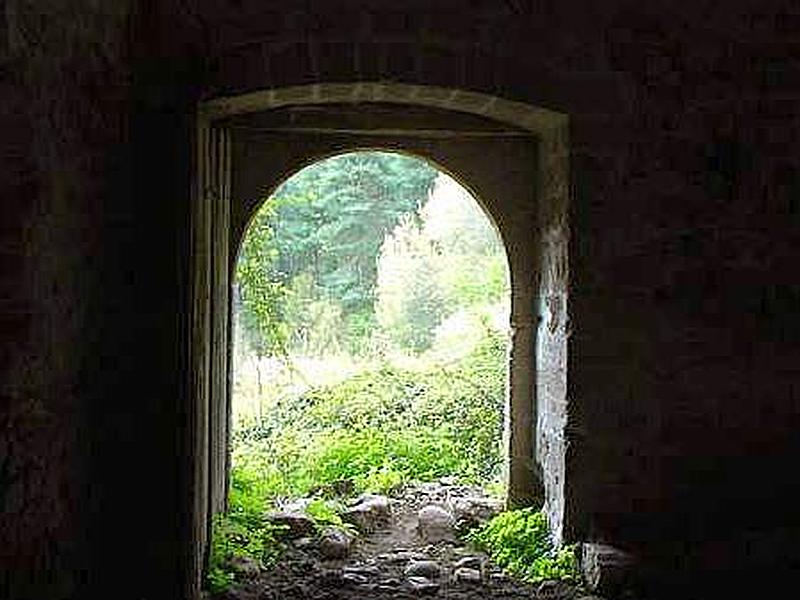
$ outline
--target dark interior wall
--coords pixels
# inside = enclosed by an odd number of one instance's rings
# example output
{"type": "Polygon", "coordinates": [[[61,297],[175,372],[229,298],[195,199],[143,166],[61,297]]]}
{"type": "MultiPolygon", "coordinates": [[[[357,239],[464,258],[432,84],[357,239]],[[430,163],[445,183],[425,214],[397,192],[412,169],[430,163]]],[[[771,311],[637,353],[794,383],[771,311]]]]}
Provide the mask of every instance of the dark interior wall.
{"type": "Polygon", "coordinates": [[[176,92],[173,73],[167,86],[148,68],[152,64],[134,41],[142,16],[128,4],[78,0],[61,3],[8,1],[2,19],[2,100],[0,104],[0,246],[2,255],[0,421],[0,599],[68,598],[121,597],[150,598],[155,584],[166,597],[180,597],[178,571],[189,552],[181,522],[188,499],[181,464],[181,333],[182,293],[189,275],[181,263],[187,250],[189,162],[192,103],[176,92]]]}
{"type": "Polygon", "coordinates": [[[2,156],[0,220],[2,378],[0,392],[0,593],[11,598],[88,598],[113,588],[115,598],[185,597],[183,569],[188,554],[185,428],[188,400],[183,387],[192,107],[199,98],[251,89],[323,81],[390,80],[470,89],[567,112],[571,119],[573,185],[569,354],[571,421],[567,482],[586,516],[578,529],[630,549],[658,567],[665,582],[737,574],[767,586],[753,575],[789,570],[797,556],[800,415],[797,365],[800,337],[798,302],[798,130],[796,54],[798,16],[777,2],[681,3],[474,1],[324,2],[309,10],[288,2],[179,0],[136,4],[131,12],[90,0],[63,2],[9,0],[0,38],[2,156]]]}
{"type": "Polygon", "coordinates": [[[667,16],[623,10],[610,21],[605,48],[610,65],[625,75],[634,100],[631,114],[612,118],[621,126],[599,131],[576,115],[573,130],[576,200],[574,206],[571,378],[578,433],[587,443],[575,445],[575,485],[587,485],[576,497],[592,517],[591,534],[637,550],[662,568],[665,584],[699,576],[734,586],[771,585],[765,574],[797,573],[797,554],[790,549],[798,534],[798,514],[792,507],[800,490],[798,471],[792,467],[798,456],[797,350],[800,339],[797,278],[791,265],[797,261],[797,116],[786,101],[797,93],[797,80],[788,67],[786,37],[792,18],[748,9],[667,16]]]}
{"type": "Polygon", "coordinates": [[[96,412],[110,386],[96,374],[103,361],[102,322],[107,300],[102,294],[108,247],[103,199],[113,190],[108,175],[122,166],[123,153],[110,151],[123,134],[125,92],[116,87],[125,75],[118,60],[120,27],[126,19],[125,10],[98,18],[98,24],[108,29],[110,38],[90,51],[96,31],[66,26],[65,13],[49,6],[37,16],[12,3],[7,9],[3,25],[1,146],[2,246],[2,384],[0,398],[0,597],[64,597],[87,582],[95,533],[91,519],[93,510],[99,507],[97,491],[105,482],[93,477],[94,458],[101,442],[96,412]]]}
{"type": "MultiPolygon", "coordinates": [[[[2,229],[2,322],[0,337],[3,341],[1,364],[4,385],[0,397],[0,507],[0,573],[15,572],[20,579],[35,580],[40,573],[48,569],[69,571],[74,555],[65,548],[59,554],[42,550],[47,545],[70,540],[73,549],[81,546],[79,501],[86,488],[86,466],[76,455],[88,456],[81,438],[87,433],[86,414],[77,392],[76,354],[62,352],[61,346],[74,346],[83,329],[85,315],[70,310],[77,296],[90,290],[91,281],[78,277],[79,264],[86,259],[87,247],[71,243],[72,228],[79,227],[80,218],[69,214],[72,187],[66,182],[57,183],[43,174],[47,159],[37,157],[34,150],[37,134],[32,123],[21,122],[7,104],[2,115],[2,152],[7,161],[1,180],[3,200],[0,210],[2,229]],[[56,296],[65,303],[53,311],[49,300],[56,296]],[[59,218],[69,217],[61,228],[59,218]]],[[[4,84],[4,94],[19,111],[30,102],[29,94],[4,84]]],[[[57,581],[49,588],[55,591],[69,583],[57,581]]]]}

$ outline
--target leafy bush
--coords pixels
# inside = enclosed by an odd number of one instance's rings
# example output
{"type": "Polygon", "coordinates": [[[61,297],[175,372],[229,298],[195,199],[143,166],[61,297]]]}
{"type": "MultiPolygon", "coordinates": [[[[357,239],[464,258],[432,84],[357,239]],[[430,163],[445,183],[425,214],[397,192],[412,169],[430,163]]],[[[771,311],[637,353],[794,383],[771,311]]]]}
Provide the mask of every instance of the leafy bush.
{"type": "Polygon", "coordinates": [[[356,432],[336,431],[325,434],[302,460],[298,476],[302,487],[307,489],[328,485],[341,480],[352,480],[357,491],[387,492],[409,480],[430,480],[453,473],[458,469],[458,460],[452,448],[452,441],[430,430],[416,428],[411,430],[395,431],[365,430],[356,432]]]}
{"type": "Polygon", "coordinates": [[[467,534],[467,540],[488,553],[492,559],[507,571],[525,581],[534,583],[547,579],[577,580],[577,563],[574,547],[555,548],[551,542],[545,514],[540,510],[528,508],[501,513],[484,525],[467,534]]]}
{"type": "Polygon", "coordinates": [[[243,469],[235,469],[232,474],[231,489],[229,497],[229,510],[225,515],[215,515],[212,525],[207,587],[214,592],[225,590],[233,584],[236,578],[236,570],[232,563],[237,557],[254,559],[263,565],[271,565],[280,554],[280,546],[277,539],[281,528],[266,521],[263,501],[265,492],[263,485],[254,474],[243,469]]]}
{"type": "Polygon", "coordinates": [[[321,529],[326,526],[332,526],[345,531],[354,536],[358,534],[358,530],[353,524],[345,522],[339,514],[343,508],[339,503],[328,500],[316,499],[309,503],[305,510],[306,514],[312,518],[319,529],[321,529]]]}
{"type": "Polygon", "coordinates": [[[454,365],[432,364],[419,369],[401,368],[385,364],[355,375],[337,384],[313,389],[298,397],[288,397],[276,403],[267,418],[257,425],[234,431],[234,477],[254,479],[251,486],[261,486],[260,497],[266,502],[277,497],[304,495],[319,488],[344,480],[352,481],[356,491],[387,491],[407,481],[431,479],[449,474],[474,483],[486,483],[498,477],[502,461],[500,445],[505,389],[505,340],[500,334],[488,334],[468,356],[454,365]]]}
{"type": "Polygon", "coordinates": [[[278,252],[274,232],[270,223],[274,213],[274,206],[267,202],[258,213],[248,228],[236,265],[236,276],[235,301],[237,305],[238,319],[244,334],[244,338],[258,356],[272,354],[281,355],[285,354],[286,326],[282,309],[287,293],[286,286],[273,273],[273,267],[278,259],[278,252]]]}

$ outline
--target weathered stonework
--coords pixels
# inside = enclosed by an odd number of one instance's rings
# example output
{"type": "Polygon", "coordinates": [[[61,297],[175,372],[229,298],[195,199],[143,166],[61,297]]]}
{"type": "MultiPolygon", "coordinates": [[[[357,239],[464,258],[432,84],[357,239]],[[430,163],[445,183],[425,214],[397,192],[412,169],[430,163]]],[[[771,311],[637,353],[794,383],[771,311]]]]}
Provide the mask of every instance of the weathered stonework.
{"type": "MultiPolygon", "coordinates": [[[[545,492],[544,504],[555,543],[560,544],[563,538],[566,496],[568,489],[565,482],[568,417],[567,355],[570,327],[568,306],[569,296],[569,248],[570,226],[568,221],[569,209],[569,147],[565,127],[541,141],[539,172],[542,178],[539,188],[537,253],[539,258],[537,299],[538,325],[536,355],[538,421],[535,425],[537,438],[536,451],[543,475],[545,492]]],[[[574,444],[580,440],[570,440],[574,444]]]]}
{"type": "Polygon", "coordinates": [[[608,542],[636,556],[656,595],[710,597],[712,592],[769,594],[769,583],[797,573],[800,408],[797,401],[800,330],[796,308],[798,127],[792,48],[797,36],[795,15],[788,5],[741,0],[671,6],[624,2],[482,2],[407,0],[398,18],[396,1],[327,0],[310,10],[277,0],[130,2],[12,0],[0,16],[0,146],[4,163],[0,173],[0,332],[2,364],[0,456],[0,594],[13,598],[196,598],[199,571],[197,517],[205,508],[195,428],[202,419],[188,355],[192,349],[191,241],[198,103],[211,98],[303,86],[315,88],[307,102],[318,102],[325,85],[364,83],[357,99],[406,103],[417,94],[431,107],[501,118],[504,109],[482,94],[569,115],[569,236],[556,227],[539,261],[554,265],[566,242],[570,287],[562,289],[557,279],[522,277],[537,292],[522,320],[537,314],[538,398],[545,406],[539,446],[547,488],[564,491],[564,539],[608,542]],[[429,86],[460,91],[454,95],[418,93],[429,86]],[[568,377],[565,396],[557,383],[562,369],[565,359],[568,377]],[[555,460],[565,445],[564,472],[555,460]],[[556,434],[567,419],[564,441],[556,434]]]}

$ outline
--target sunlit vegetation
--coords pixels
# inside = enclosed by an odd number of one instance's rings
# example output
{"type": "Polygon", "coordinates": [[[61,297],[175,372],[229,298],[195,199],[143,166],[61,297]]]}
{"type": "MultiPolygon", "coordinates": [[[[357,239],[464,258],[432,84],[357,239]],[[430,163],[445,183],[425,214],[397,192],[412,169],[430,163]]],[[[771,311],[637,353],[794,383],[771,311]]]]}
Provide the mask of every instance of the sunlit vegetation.
{"type": "Polygon", "coordinates": [[[420,159],[389,153],[365,152],[342,155],[314,164],[289,179],[266,200],[249,227],[237,264],[236,339],[233,469],[258,471],[265,501],[306,494],[338,478],[350,480],[356,490],[384,491],[409,480],[451,475],[483,484],[500,477],[500,437],[504,399],[508,309],[508,273],[502,244],[482,210],[464,188],[420,159]]]}
{"type": "Polygon", "coordinates": [[[354,491],[388,492],[405,482],[414,480],[425,481],[445,476],[456,476],[465,481],[484,484],[499,478],[501,465],[500,440],[503,404],[505,340],[495,332],[487,332],[484,339],[467,355],[457,362],[439,362],[401,367],[388,362],[377,363],[338,383],[311,388],[300,395],[277,398],[260,420],[252,420],[235,431],[234,476],[246,473],[257,478],[264,501],[303,496],[314,492],[335,489],[344,482],[354,491]]]}
{"type": "Polygon", "coordinates": [[[571,546],[559,548],[553,545],[544,512],[533,508],[525,508],[499,514],[483,526],[468,533],[467,539],[488,553],[492,559],[510,573],[524,581],[536,583],[546,579],[557,579],[578,582],[579,578],[575,549],[571,546]]]}

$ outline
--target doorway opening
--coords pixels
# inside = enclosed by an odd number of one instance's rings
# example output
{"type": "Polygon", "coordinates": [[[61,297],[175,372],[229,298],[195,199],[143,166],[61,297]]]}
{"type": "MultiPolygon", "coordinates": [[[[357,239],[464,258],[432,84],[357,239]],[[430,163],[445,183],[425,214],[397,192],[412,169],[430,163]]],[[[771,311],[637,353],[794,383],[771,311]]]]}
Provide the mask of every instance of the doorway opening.
{"type": "Polygon", "coordinates": [[[313,85],[262,91],[202,103],[198,123],[198,202],[192,216],[194,274],[191,298],[190,385],[196,399],[190,430],[194,447],[194,541],[197,583],[209,552],[209,516],[224,512],[228,486],[231,413],[231,386],[232,286],[239,243],[253,215],[278,184],[319,158],[370,148],[385,149],[424,157],[465,178],[491,216],[506,247],[511,283],[511,348],[509,360],[508,429],[508,505],[545,507],[552,540],[574,539],[580,526],[580,503],[566,501],[577,490],[568,477],[570,456],[566,454],[566,371],[568,199],[566,115],[471,92],[398,84],[313,85]]]}
{"type": "Polygon", "coordinates": [[[502,241],[483,209],[465,187],[429,162],[410,155],[383,151],[360,151],[337,155],[311,164],[289,177],[267,197],[246,228],[237,258],[233,288],[233,374],[229,526],[240,525],[239,536],[277,535],[276,530],[250,526],[269,506],[273,521],[297,527],[309,517],[317,524],[344,525],[340,517],[358,522],[354,510],[346,507],[362,494],[377,494],[400,507],[402,494],[445,493],[454,509],[475,510],[468,500],[483,494],[484,509],[501,506],[505,493],[503,431],[507,389],[510,295],[508,263],[502,241]]]}
{"type": "MultiPolygon", "coordinates": [[[[430,457],[418,465],[406,464],[382,441],[382,451],[372,456],[373,464],[343,466],[346,470],[299,474],[302,469],[293,469],[291,482],[273,472],[275,496],[310,491],[308,486],[330,484],[337,473],[357,489],[390,487],[412,478],[454,476],[503,488],[501,435],[506,392],[510,302],[508,264],[502,242],[479,203],[457,181],[428,162],[410,155],[381,151],[359,151],[326,158],[300,170],[275,189],[252,218],[242,240],[235,267],[233,349],[232,439],[234,447],[245,442],[275,448],[299,422],[308,427],[304,434],[337,432],[374,434],[385,427],[407,430],[437,422],[427,437],[421,430],[401,443],[410,452],[415,440],[438,439],[439,451],[420,448],[430,457]],[[470,358],[472,371],[461,363],[470,358]]],[[[306,449],[315,444],[307,437],[297,441],[306,449]]]]}

